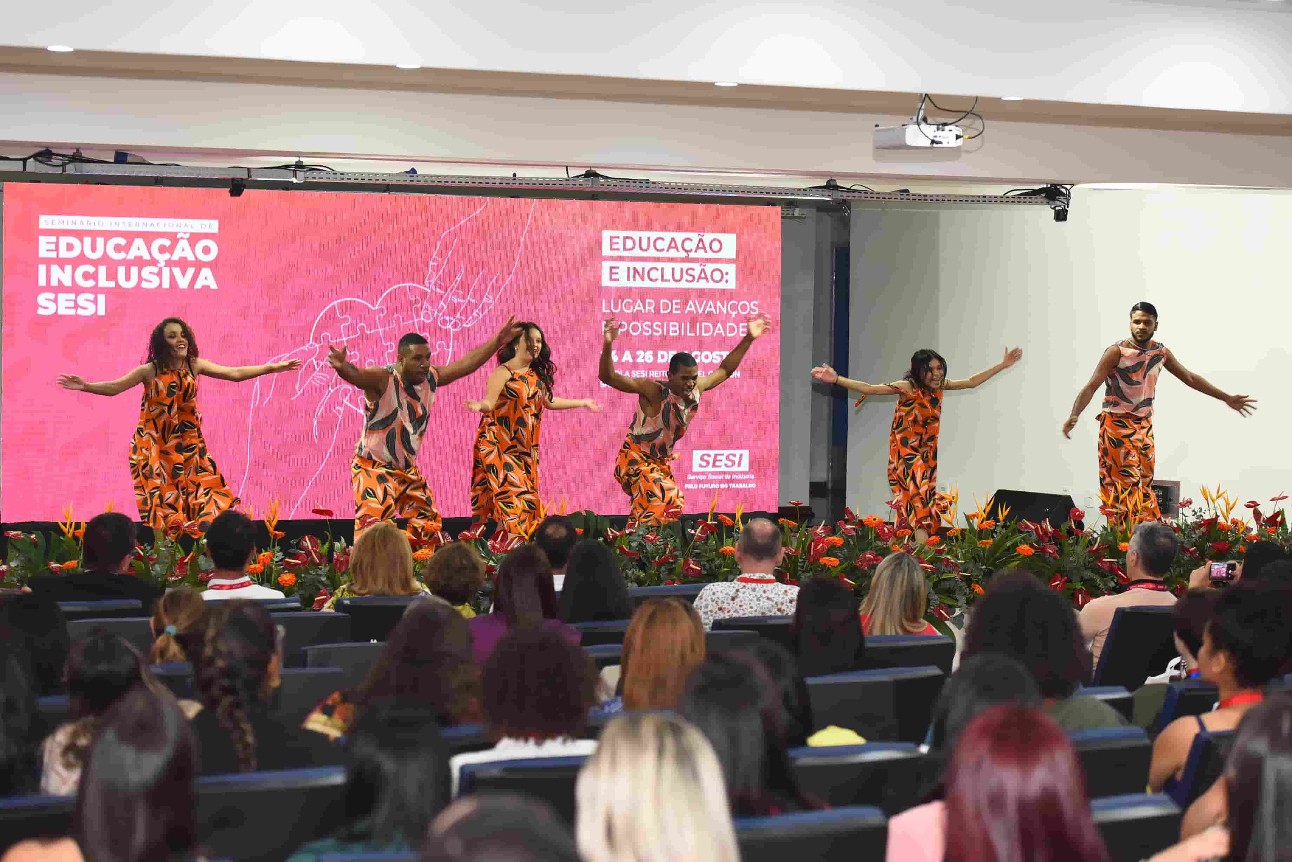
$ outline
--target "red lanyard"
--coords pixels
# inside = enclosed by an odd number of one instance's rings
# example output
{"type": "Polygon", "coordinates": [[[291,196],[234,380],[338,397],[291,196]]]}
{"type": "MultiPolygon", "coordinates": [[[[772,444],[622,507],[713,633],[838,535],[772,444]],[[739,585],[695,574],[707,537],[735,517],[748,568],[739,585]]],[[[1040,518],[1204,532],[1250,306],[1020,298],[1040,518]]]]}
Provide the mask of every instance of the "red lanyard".
{"type": "Polygon", "coordinates": [[[1138,589],[1155,591],[1160,592],[1164,592],[1168,591],[1168,587],[1164,583],[1156,581],[1146,581],[1143,580],[1131,582],[1126,588],[1128,590],[1138,589]]]}
{"type": "Polygon", "coordinates": [[[1259,691],[1250,691],[1248,692],[1242,692],[1220,700],[1217,708],[1222,709],[1234,706],[1262,703],[1264,699],[1264,694],[1259,691]]]}
{"type": "Polygon", "coordinates": [[[236,582],[228,584],[208,584],[207,590],[225,591],[239,589],[249,587],[253,585],[250,579],[247,578],[236,582]]]}
{"type": "Polygon", "coordinates": [[[747,575],[740,575],[735,580],[740,583],[761,584],[773,584],[778,583],[774,575],[768,574],[756,575],[751,574],[747,575]]]}

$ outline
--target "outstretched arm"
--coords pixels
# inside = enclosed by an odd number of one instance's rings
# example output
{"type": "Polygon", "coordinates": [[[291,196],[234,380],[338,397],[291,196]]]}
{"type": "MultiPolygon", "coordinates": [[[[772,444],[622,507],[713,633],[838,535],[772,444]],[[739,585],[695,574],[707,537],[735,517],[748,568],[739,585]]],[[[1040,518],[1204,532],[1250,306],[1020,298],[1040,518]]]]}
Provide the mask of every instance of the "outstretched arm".
{"type": "Polygon", "coordinates": [[[701,378],[697,383],[697,389],[701,392],[715,388],[727,379],[735,372],[754,341],[768,331],[771,326],[771,317],[765,313],[749,317],[747,324],[747,333],[736,346],[724,359],[717,369],[701,378]]]}
{"type": "Polygon", "coordinates": [[[1222,391],[1200,376],[1186,369],[1174,356],[1168,348],[1164,365],[1167,370],[1191,388],[1224,402],[1232,409],[1244,416],[1250,415],[1255,409],[1255,400],[1243,394],[1230,395],[1222,391]]]}
{"type": "Polygon", "coordinates": [[[840,376],[830,365],[821,365],[812,369],[811,375],[815,380],[828,384],[838,385],[851,391],[857,392],[865,396],[878,395],[889,395],[896,394],[900,391],[909,391],[911,385],[909,381],[902,380],[891,384],[873,384],[840,376]]]}
{"type": "Polygon", "coordinates": [[[488,375],[484,397],[478,400],[467,400],[466,405],[469,410],[482,413],[492,412],[509,376],[509,370],[501,365],[488,375]]]}
{"type": "Polygon", "coordinates": [[[339,348],[329,345],[328,363],[343,380],[363,390],[368,401],[375,402],[379,399],[389,383],[390,373],[385,368],[377,367],[358,368],[347,360],[347,348],[343,346],[339,348]]]}
{"type": "Polygon", "coordinates": [[[616,319],[612,318],[603,323],[603,344],[598,367],[598,375],[600,382],[619,391],[637,395],[650,399],[658,399],[658,384],[644,378],[631,378],[617,372],[613,363],[612,346],[622,327],[616,319]]]}
{"type": "Polygon", "coordinates": [[[295,359],[285,361],[254,366],[226,367],[199,357],[195,362],[195,374],[202,374],[218,379],[235,382],[240,382],[269,374],[298,369],[301,365],[301,360],[295,359]]]}
{"type": "Polygon", "coordinates": [[[436,369],[438,387],[445,385],[472,373],[479,368],[492,356],[506,344],[512,341],[522,333],[514,316],[509,316],[506,322],[492,339],[477,346],[456,360],[436,369]]]}
{"type": "Polygon", "coordinates": [[[88,382],[76,375],[60,374],[57,379],[58,384],[64,388],[75,391],[82,391],[104,396],[114,396],[141,383],[152,379],[155,375],[155,368],[150,364],[144,364],[133,369],[122,377],[112,381],[96,382],[88,382]]]}
{"type": "Polygon", "coordinates": [[[549,409],[557,410],[576,409],[587,409],[593,411],[599,411],[603,408],[593,399],[570,399],[553,397],[548,400],[547,405],[549,409]]]}
{"type": "Polygon", "coordinates": [[[944,390],[960,390],[976,388],[1002,371],[1017,363],[1022,355],[1021,347],[1020,348],[1006,349],[1002,361],[987,369],[977,373],[966,379],[948,380],[944,383],[944,390]]]}
{"type": "Polygon", "coordinates": [[[1119,360],[1120,352],[1116,346],[1111,346],[1105,350],[1088,382],[1079,392],[1074,402],[1069,416],[1064,423],[1061,430],[1065,437],[1070,438],[1070,433],[1075,426],[1081,413],[1088,405],[1098,388],[1116,368],[1119,360]]]}

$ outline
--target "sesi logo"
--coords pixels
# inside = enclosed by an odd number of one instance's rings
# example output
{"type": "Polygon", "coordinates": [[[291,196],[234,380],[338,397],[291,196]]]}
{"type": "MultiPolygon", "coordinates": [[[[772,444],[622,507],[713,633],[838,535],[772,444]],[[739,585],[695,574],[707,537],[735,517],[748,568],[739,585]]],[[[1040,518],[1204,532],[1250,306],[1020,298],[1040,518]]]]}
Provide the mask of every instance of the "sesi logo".
{"type": "Polygon", "coordinates": [[[692,472],[740,472],[749,470],[749,450],[694,450],[692,454],[692,472]]]}

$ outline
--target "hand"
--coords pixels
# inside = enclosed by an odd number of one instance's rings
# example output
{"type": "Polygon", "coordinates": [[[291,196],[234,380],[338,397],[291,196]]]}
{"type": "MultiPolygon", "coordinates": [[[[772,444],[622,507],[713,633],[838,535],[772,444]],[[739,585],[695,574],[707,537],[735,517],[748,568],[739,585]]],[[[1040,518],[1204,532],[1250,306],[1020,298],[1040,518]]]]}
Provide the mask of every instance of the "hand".
{"type": "Polygon", "coordinates": [[[1223,400],[1232,409],[1238,412],[1243,416],[1247,416],[1255,411],[1256,400],[1240,394],[1229,396],[1223,400]]]}
{"type": "Polygon", "coordinates": [[[490,408],[486,402],[482,400],[469,400],[465,402],[468,409],[474,412],[486,413],[490,412],[490,408]]]}
{"type": "Polygon", "coordinates": [[[1212,586],[1210,579],[1210,561],[1204,561],[1203,564],[1191,571],[1188,584],[1189,589],[1206,589],[1212,586]]]}
{"type": "Polygon", "coordinates": [[[1022,358],[1022,349],[1017,347],[1012,349],[1006,349],[1004,355],[1001,365],[1006,368],[1010,367],[1017,363],[1022,358]]]}
{"type": "Polygon", "coordinates": [[[327,361],[332,368],[339,370],[348,363],[347,357],[348,350],[344,345],[339,348],[329,344],[329,349],[327,361]]]}
{"type": "Polygon", "coordinates": [[[498,349],[512,342],[522,334],[522,330],[514,315],[510,315],[495,337],[494,340],[495,347],[498,349]]]}
{"type": "Polygon", "coordinates": [[[76,391],[84,391],[86,387],[86,381],[81,377],[74,375],[60,374],[57,379],[58,384],[66,389],[76,391]]]}
{"type": "Polygon", "coordinates": [[[284,361],[270,364],[271,373],[279,373],[287,371],[299,369],[302,364],[301,359],[292,359],[284,361]]]}
{"type": "Polygon", "coordinates": [[[1072,414],[1064,423],[1061,428],[1063,435],[1070,440],[1070,433],[1075,427],[1079,418],[1072,414]]]}
{"type": "Polygon", "coordinates": [[[770,330],[772,323],[770,315],[763,313],[751,316],[747,321],[748,333],[751,338],[756,339],[760,337],[770,330]]]}
{"type": "Polygon", "coordinates": [[[812,378],[818,381],[828,384],[836,384],[839,378],[839,374],[831,367],[827,363],[812,369],[811,374],[812,378]]]}
{"type": "Polygon", "coordinates": [[[614,318],[610,318],[603,323],[603,342],[605,346],[611,345],[618,336],[622,328],[621,322],[614,318]]]}
{"type": "Polygon", "coordinates": [[[603,409],[594,399],[583,399],[581,402],[581,406],[585,409],[595,412],[599,412],[603,409]]]}
{"type": "Polygon", "coordinates": [[[1147,862],[1194,862],[1227,857],[1230,849],[1230,837],[1227,829],[1218,826],[1210,828],[1151,857],[1147,862]]]}

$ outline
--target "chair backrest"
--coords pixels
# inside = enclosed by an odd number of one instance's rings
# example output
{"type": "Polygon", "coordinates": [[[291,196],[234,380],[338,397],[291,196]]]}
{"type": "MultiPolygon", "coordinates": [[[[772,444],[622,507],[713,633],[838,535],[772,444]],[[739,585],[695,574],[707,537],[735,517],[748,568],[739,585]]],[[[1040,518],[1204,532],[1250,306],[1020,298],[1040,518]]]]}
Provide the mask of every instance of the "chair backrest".
{"type": "Polygon", "coordinates": [[[925,756],[914,743],[879,743],[857,745],[790,749],[795,774],[803,791],[833,807],[863,805],[877,806],[889,813],[896,813],[918,804],[922,767],[925,756]]]}
{"type": "Polygon", "coordinates": [[[345,688],[345,676],[343,671],[337,668],[284,668],[281,672],[281,683],[273,697],[272,705],[278,716],[292,725],[299,725],[314,708],[332,693],[345,688]]]}
{"type": "Polygon", "coordinates": [[[1212,710],[1219,699],[1218,688],[1213,684],[1197,679],[1188,679],[1171,683],[1165,687],[1165,693],[1161,708],[1149,729],[1152,734],[1160,733],[1167,726],[1178,717],[1202,715],[1212,710]]]}
{"type": "Polygon", "coordinates": [[[1097,686],[1110,685],[1121,686],[1133,691],[1143,685],[1148,677],[1159,673],[1177,655],[1173,639],[1172,606],[1134,606],[1118,608],[1114,615],[1093,676],[1093,684],[1097,686]]]}
{"type": "Polygon", "coordinates": [[[1085,774],[1087,795],[1092,798],[1142,792],[1145,785],[1152,753],[1152,742],[1141,728],[1135,727],[1099,728],[1068,734],[1085,774]]]}
{"type": "Polygon", "coordinates": [[[148,617],[131,617],[83,618],[68,621],[67,630],[70,641],[75,642],[84,639],[97,629],[109,634],[119,636],[132,645],[147,661],[154,641],[148,617]]]}
{"type": "Polygon", "coordinates": [[[706,633],[706,653],[712,654],[724,651],[737,650],[748,648],[751,644],[757,644],[761,637],[757,632],[741,629],[734,630],[712,630],[706,633]]]}
{"type": "Polygon", "coordinates": [[[337,611],[348,614],[351,620],[351,639],[355,641],[385,641],[409,605],[423,597],[419,596],[363,596],[342,598],[337,601],[335,606],[337,611]]]}
{"type": "Polygon", "coordinates": [[[648,598],[664,598],[673,597],[683,599],[693,604],[696,598],[704,587],[703,583],[661,586],[641,587],[630,587],[628,591],[630,600],[634,609],[648,598]]]}
{"type": "Polygon", "coordinates": [[[622,645],[629,620],[616,620],[614,621],[597,621],[572,624],[572,627],[581,632],[582,636],[580,642],[585,647],[605,645],[622,645]]]}
{"type": "Polygon", "coordinates": [[[738,617],[716,619],[713,623],[713,631],[745,630],[752,631],[767,639],[788,649],[791,653],[795,653],[795,646],[790,635],[791,617],[782,615],[770,615],[772,616],[738,617]]]}
{"type": "Polygon", "coordinates": [[[566,823],[573,827],[575,822],[576,806],[575,790],[579,771],[587,760],[585,756],[570,756],[464,764],[459,771],[459,796],[474,793],[509,792],[534,796],[549,804],[566,823]]]}
{"type": "Polygon", "coordinates": [[[605,666],[620,665],[622,660],[622,646],[618,644],[601,644],[596,646],[584,646],[584,651],[593,658],[599,673],[605,666]]]}
{"type": "Polygon", "coordinates": [[[1081,687],[1076,694],[1093,698],[1102,701],[1117,711],[1129,721],[1133,716],[1133,698],[1131,692],[1124,687],[1111,685],[1081,687]]]}
{"type": "Polygon", "coordinates": [[[1091,812],[1105,842],[1112,862],[1136,862],[1150,857],[1176,843],[1179,836],[1181,809],[1165,795],[1147,795],[1141,792],[1137,793],[1095,799],[1091,801],[1091,812]]]}
{"type": "Polygon", "coordinates": [[[1232,746],[1235,735],[1235,731],[1207,731],[1196,733],[1192,743],[1180,779],[1168,788],[1166,792],[1181,808],[1186,808],[1211,787],[1223,774],[1225,761],[1232,746]]]}
{"type": "Polygon", "coordinates": [[[324,836],[342,820],[341,804],[346,772],[341,766],[200,777],[197,786],[198,840],[210,858],[246,860],[281,860],[302,843],[324,836]]]}
{"type": "Polygon", "coordinates": [[[178,698],[195,698],[194,670],[190,662],[171,662],[151,666],[154,676],[178,698]]]}
{"type": "Polygon", "coordinates": [[[37,702],[37,711],[31,730],[30,738],[38,742],[56,730],[58,726],[67,721],[70,711],[70,701],[69,696],[65,695],[51,695],[40,697],[37,702]]]}
{"type": "Polygon", "coordinates": [[[299,599],[292,597],[283,598],[257,599],[251,600],[253,603],[259,605],[272,614],[277,613],[284,613],[299,612],[303,610],[299,599]]]}
{"type": "Polygon", "coordinates": [[[901,667],[936,666],[947,676],[951,673],[956,647],[954,639],[943,636],[913,635],[881,635],[866,637],[864,653],[857,667],[858,670],[901,667]]]}
{"type": "Polygon", "coordinates": [[[296,611],[271,614],[275,625],[282,626],[284,631],[283,653],[285,665],[291,667],[305,666],[304,647],[328,643],[342,643],[351,641],[351,621],[348,614],[328,612],[296,611]]]}
{"type": "Polygon", "coordinates": [[[28,796],[0,797],[0,855],[19,842],[30,839],[62,837],[70,832],[75,796],[55,796],[33,795],[28,796]]]}
{"type": "Polygon", "coordinates": [[[145,616],[142,604],[138,599],[113,599],[97,601],[65,601],[57,603],[65,618],[69,623],[74,620],[132,617],[136,618],[145,616]]]}
{"type": "Polygon", "coordinates": [[[866,806],[847,806],[828,810],[782,814],[768,817],[735,818],[734,825],[742,862],[783,862],[787,859],[809,859],[821,862],[858,862],[862,860],[883,860],[886,851],[887,821],[879,809],[866,806]]]}
{"type": "Polygon", "coordinates": [[[943,684],[944,675],[937,667],[893,668],[861,671],[806,678],[814,720],[818,728],[835,725],[852,729],[870,741],[896,741],[919,742],[925,738],[931,718],[933,705],[943,684]]]}
{"type": "Polygon", "coordinates": [[[307,668],[324,668],[329,667],[341,669],[344,676],[343,688],[355,688],[365,680],[385,646],[385,643],[375,642],[369,643],[357,642],[353,643],[315,645],[304,648],[307,668]]]}

